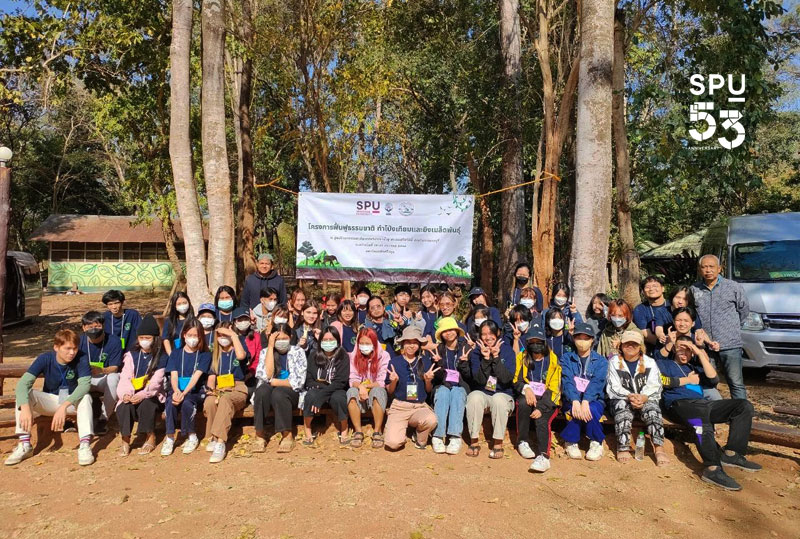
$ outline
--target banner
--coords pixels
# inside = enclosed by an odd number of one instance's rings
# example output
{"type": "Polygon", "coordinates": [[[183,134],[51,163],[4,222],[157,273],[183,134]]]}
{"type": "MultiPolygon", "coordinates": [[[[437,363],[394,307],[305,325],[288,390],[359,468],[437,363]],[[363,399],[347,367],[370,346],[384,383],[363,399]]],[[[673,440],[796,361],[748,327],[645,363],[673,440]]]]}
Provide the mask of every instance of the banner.
{"type": "Polygon", "coordinates": [[[299,196],[296,265],[296,278],[364,281],[469,284],[472,279],[472,242],[474,197],[470,195],[335,194],[301,192],[299,196]]]}

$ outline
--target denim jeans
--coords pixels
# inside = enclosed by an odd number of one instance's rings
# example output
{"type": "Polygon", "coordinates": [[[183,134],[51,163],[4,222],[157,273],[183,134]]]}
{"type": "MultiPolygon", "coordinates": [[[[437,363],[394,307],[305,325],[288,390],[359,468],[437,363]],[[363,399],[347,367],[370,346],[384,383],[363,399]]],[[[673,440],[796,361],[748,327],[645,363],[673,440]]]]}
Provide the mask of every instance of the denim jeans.
{"type": "Polygon", "coordinates": [[[744,384],[742,368],[743,363],[742,352],[742,348],[731,348],[733,349],[722,350],[714,354],[716,361],[716,367],[724,372],[730,391],[732,399],[747,399],[746,389],[744,384]]]}
{"type": "Polygon", "coordinates": [[[451,388],[441,385],[436,390],[434,396],[434,410],[438,423],[433,435],[434,437],[443,438],[446,434],[452,436],[461,436],[462,433],[467,395],[466,391],[461,386],[455,386],[451,388]]]}

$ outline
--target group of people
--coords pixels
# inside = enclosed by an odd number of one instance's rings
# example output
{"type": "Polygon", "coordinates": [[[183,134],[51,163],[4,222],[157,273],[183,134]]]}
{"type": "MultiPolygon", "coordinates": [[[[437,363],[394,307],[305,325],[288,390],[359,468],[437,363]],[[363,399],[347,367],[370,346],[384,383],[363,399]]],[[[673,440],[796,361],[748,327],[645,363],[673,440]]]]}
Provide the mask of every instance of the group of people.
{"type": "Polygon", "coordinates": [[[480,456],[479,435],[487,412],[491,421],[488,456],[496,460],[504,456],[503,440],[510,415],[516,414],[517,451],[536,473],[549,470],[553,421],[561,410],[567,423],[560,434],[569,458],[597,461],[603,456],[604,417],[614,418],[617,461],[630,462],[636,415],[643,421],[659,466],[670,462],[664,448],[664,413],[692,427],[704,465],[703,480],[732,491],[741,488],[724,468],[757,471],[761,466],[745,458],[753,413],[742,382],[739,325],[749,311],[740,285],[721,276],[717,258],[705,255],[700,262],[701,280],[690,288],[680,287],[667,302],[662,281],[653,275],[642,282],[643,303],[633,308],[623,300],[597,293],[582,313],[573,302],[568,285],[556,283],[545,307],[541,291],[530,284],[530,265],[518,264],[508,306],[502,314],[480,287],[469,291],[469,312],[461,318],[455,314],[461,295],[431,284],[421,287],[418,306],[413,306],[410,286],[397,285],[390,303],[361,286],[350,299],[333,294],[316,301],[297,288],[288,295],[283,279],[274,271],[271,255],[261,254],[256,272],[247,279],[240,299],[229,285],[218,288],[213,302],[194,306],[186,293],[174,293],[162,324],[125,306],[124,293],[112,289],[102,297],[107,312],[90,311],[82,317],[82,335],[66,328],[55,334],[53,349],[38,356],[16,387],[17,445],[4,464],[12,466],[33,455],[29,434],[36,416],[52,416],[51,429],[63,430],[67,416],[76,416],[79,464],[92,464],[91,436],[106,432],[108,419],[116,414],[121,440],[120,455],[130,454],[134,423],[142,440],[138,453],[146,454],[156,450],[155,423],[163,411],[167,430],[159,454],[169,457],[180,440],[183,454],[193,453],[201,443],[194,424],[199,411],[207,418],[205,449],[212,464],[225,459],[232,419],[252,403],[256,436],[253,452],[265,452],[271,432],[280,433],[277,453],[289,453],[295,446],[293,412],[300,409],[303,419],[303,446],[315,446],[314,417],[330,407],[341,445],[357,448],[366,443],[362,415],[369,411],[373,422],[370,446],[395,451],[405,447],[409,428],[413,447],[456,456],[465,442],[468,457],[480,456]],[[730,423],[727,445],[721,448],[714,439],[714,424],[730,423]],[[719,368],[725,373],[733,397],[725,400],[716,388],[719,368]],[[34,379],[44,377],[43,390],[33,390],[34,379]],[[590,441],[584,454],[578,445],[584,436],[590,441]],[[93,407],[92,393],[99,395],[102,406],[93,407]]]}

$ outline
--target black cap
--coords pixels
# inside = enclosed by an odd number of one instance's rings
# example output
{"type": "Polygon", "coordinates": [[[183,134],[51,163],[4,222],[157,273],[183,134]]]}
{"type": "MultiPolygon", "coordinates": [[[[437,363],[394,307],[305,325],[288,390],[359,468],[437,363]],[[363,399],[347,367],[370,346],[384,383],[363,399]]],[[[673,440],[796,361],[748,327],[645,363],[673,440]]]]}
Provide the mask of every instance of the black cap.
{"type": "Polygon", "coordinates": [[[593,338],[595,337],[595,332],[591,325],[584,323],[577,323],[573,331],[573,336],[576,335],[581,334],[589,336],[593,338]]]}
{"type": "Polygon", "coordinates": [[[479,287],[475,287],[470,290],[468,297],[469,296],[470,297],[482,295],[486,295],[483,289],[479,287]]]}
{"type": "Polygon", "coordinates": [[[528,341],[535,339],[538,339],[544,341],[546,340],[545,331],[540,325],[536,324],[531,326],[525,336],[525,340],[528,341]]]}
{"type": "Polygon", "coordinates": [[[241,317],[245,317],[250,318],[250,316],[249,309],[245,307],[241,306],[240,306],[235,309],[234,310],[232,314],[232,319],[237,319],[241,317]]]}
{"type": "Polygon", "coordinates": [[[147,314],[142,320],[138,326],[137,331],[137,336],[151,336],[156,337],[160,335],[160,330],[158,324],[152,314],[147,314]]]}

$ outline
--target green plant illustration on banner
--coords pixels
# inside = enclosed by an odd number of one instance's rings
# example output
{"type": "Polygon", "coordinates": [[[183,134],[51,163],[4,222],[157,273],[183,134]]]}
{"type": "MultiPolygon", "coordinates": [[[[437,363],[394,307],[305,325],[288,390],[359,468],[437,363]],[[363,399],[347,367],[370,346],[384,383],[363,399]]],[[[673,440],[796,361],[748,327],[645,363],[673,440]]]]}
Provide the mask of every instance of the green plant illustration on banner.
{"type": "Polygon", "coordinates": [[[309,242],[305,242],[298,250],[299,253],[304,254],[307,258],[296,263],[298,267],[311,268],[329,268],[329,269],[342,267],[336,256],[328,253],[324,250],[319,253],[315,251],[309,242]]]}
{"type": "Polygon", "coordinates": [[[174,272],[170,263],[101,263],[79,262],[51,262],[48,271],[48,289],[70,289],[75,282],[80,289],[109,288],[129,289],[150,288],[170,288],[174,280],[174,272]]]}
{"type": "Polygon", "coordinates": [[[463,277],[471,277],[471,274],[464,270],[470,265],[463,256],[459,256],[456,261],[451,263],[449,262],[439,270],[443,274],[456,276],[463,277]]]}

